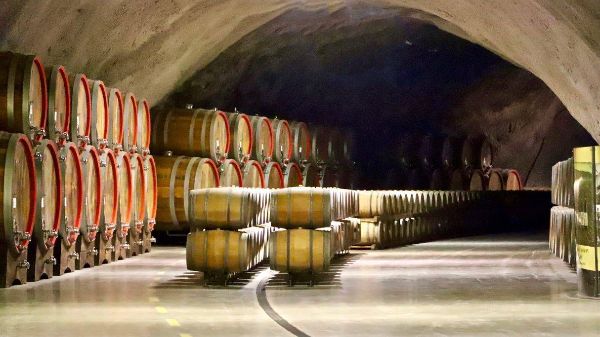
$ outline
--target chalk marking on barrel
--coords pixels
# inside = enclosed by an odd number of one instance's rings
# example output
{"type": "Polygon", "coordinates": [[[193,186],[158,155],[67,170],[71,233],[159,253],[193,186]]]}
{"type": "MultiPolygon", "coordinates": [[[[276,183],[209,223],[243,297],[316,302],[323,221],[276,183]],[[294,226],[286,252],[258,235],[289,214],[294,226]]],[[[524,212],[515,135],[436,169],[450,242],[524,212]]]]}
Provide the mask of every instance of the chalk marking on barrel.
{"type": "Polygon", "coordinates": [[[170,325],[168,326],[177,327],[181,326],[179,322],[175,319],[166,319],[166,322],[170,325]]]}
{"type": "Polygon", "coordinates": [[[155,309],[158,313],[166,313],[168,312],[166,308],[161,306],[156,306],[155,309]]]}
{"type": "Polygon", "coordinates": [[[310,336],[297,328],[290,323],[277,313],[273,308],[268,301],[266,294],[266,284],[270,278],[266,275],[259,283],[256,289],[256,295],[260,306],[267,315],[274,321],[279,325],[289,332],[296,336],[301,337],[310,337],[310,336]]]}

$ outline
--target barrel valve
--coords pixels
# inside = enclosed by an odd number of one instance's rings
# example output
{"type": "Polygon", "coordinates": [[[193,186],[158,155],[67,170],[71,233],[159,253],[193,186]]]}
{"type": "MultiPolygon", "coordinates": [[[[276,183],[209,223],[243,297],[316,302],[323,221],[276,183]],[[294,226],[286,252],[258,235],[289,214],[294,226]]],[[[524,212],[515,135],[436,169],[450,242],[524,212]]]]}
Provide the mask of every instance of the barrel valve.
{"type": "Polygon", "coordinates": [[[87,136],[78,135],[77,138],[79,142],[86,145],[89,144],[90,140],[91,139],[87,136]]]}
{"type": "Polygon", "coordinates": [[[108,140],[106,139],[98,139],[98,147],[104,147],[108,146],[108,140]]]}
{"type": "Polygon", "coordinates": [[[79,253],[75,252],[71,253],[68,256],[68,258],[74,258],[75,260],[79,260],[80,258],[80,257],[79,253]]]}
{"type": "Polygon", "coordinates": [[[87,228],[88,228],[88,232],[94,232],[98,231],[98,226],[96,225],[88,225],[87,228]]]}
{"type": "Polygon", "coordinates": [[[45,260],[46,265],[47,264],[49,264],[56,265],[57,263],[56,257],[52,256],[45,260]]]}
{"type": "Polygon", "coordinates": [[[150,243],[156,243],[157,241],[155,237],[151,237],[150,239],[150,243]]]}
{"type": "Polygon", "coordinates": [[[141,240],[137,241],[137,245],[140,246],[144,245],[143,244],[143,242],[144,241],[141,240]]]}
{"type": "Polygon", "coordinates": [[[97,256],[99,253],[97,249],[95,248],[91,249],[93,250],[88,251],[88,254],[95,256],[97,256]]]}
{"type": "Polygon", "coordinates": [[[121,248],[127,250],[131,249],[130,248],[130,245],[126,243],[122,244],[121,243],[121,248]]]}
{"type": "Polygon", "coordinates": [[[16,240],[21,241],[27,241],[31,240],[31,234],[27,232],[21,231],[15,231],[14,233],[16,240]]]}
{"type": "Polygon", "coordinates": [[[27,260],[23,260],[21,261],[17,264],[18,269],[19,268],[26,269],[28,270],[30,268],[30,264],[27,260]]]}
{"type": "Polygon", "coordinates": [[[106,246],[105,249],[107,251],[115,251],[115,247],[111,245],[110,246],[106,246]]]}

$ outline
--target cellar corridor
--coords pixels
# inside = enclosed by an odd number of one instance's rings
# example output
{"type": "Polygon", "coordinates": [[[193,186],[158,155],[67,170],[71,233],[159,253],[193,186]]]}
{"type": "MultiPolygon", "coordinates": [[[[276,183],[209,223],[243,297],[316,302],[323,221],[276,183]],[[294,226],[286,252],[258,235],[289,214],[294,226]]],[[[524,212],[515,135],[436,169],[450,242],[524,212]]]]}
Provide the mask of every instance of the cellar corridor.
{"type": "Polygon", "coordinates": [[[283,320],[282,324],[302,335],[315,336],[480,336],[482,331],[488,331],[490,336],[513,334],[555,336],[591,336],[600,334],[600,323],[597,319],[598,302],[577,299],[576,275],[560,260],[549,253],[545,234],[512,234],[448,240],[379,251],[354,251],[333,269],[334,277],[309,289],[300,285],[289,289],[267,268],[259,266],[246,281],[225,288],[217,285],[203,286],[197,273],[185,270],[185,249],[177,247],[158,247],[148,254],[41,282],[28,284],[0,293],[0,320],[3,324],[2,336],[36,335],[41,330],[48,337],[82,336],[93,331],[95,336],[135,335],[146,336],[293,336],[271,318],[260,303],[261,291],[257,289],[263,279],[270,279],[265,290],[268,306],[283,320]]]}

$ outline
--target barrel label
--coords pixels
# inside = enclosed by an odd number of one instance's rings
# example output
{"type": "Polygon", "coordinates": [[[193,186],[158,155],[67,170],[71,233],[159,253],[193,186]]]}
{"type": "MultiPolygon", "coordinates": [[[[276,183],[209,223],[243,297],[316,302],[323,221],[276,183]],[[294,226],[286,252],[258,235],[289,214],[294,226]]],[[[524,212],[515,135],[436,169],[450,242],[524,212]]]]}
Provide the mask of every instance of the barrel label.
{"type": "Polygon", "coordinates": [[[576,245],[577,252],[577,256],[578,268],[591,271],[597,271],[596,264],[596,259],[600,259],[600,249],[596,247],[581,245],[576,245]]]}

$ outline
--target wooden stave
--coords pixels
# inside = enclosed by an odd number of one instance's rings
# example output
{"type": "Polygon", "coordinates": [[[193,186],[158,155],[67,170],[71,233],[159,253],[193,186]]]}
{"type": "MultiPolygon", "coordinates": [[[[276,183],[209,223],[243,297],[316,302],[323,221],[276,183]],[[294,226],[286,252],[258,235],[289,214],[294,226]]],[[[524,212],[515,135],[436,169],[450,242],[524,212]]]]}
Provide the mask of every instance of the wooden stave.
{"type": "Polygon", "coordinates": [[[270,268],[281,272],[296,273],[307,273],[328,271],[331,258],[331,232],[306,229],[293,229],[291,230],[273,232],[270,241],[270,268]],[[288,247],[307,247],[312,251],[297,250],[290,251],[288,247]],[[305,242],[308,236],[309,245],[296,245],[291,242],[305,242]],[[308,259],[302,259],[308,256],[308,259]]]}
{"type": "Polygon", "coordinates": [[[484,172],[478,169],[472,171],[470,176],[469,183],[469,191],[484,191],[486,190],[488,185],[488,181],[487,177],[484,173],[484,172]]]}
{"type": "Polygon", "coordinates": [[[61,168],[61,179],[63,183],[63,193],[64,197],[62,206],[64,210],[59,229],[59,235],[62,239],[63,244],[68,248],[75,244],[78,236],[82,219],[83,207],[83,175],[79,153],[79,150],[76,144],[72,142],[67,142],[60,149],[60,153],[59,157],[61,168]],[[72,207],[74,203],[68,197],[72,194],[67,191],[67,182],[70,177],[68,163],[74,164],[75,182],[76,207],[75,208],[74,217],[70,216],[71,212],[65,211],[72,207]],[[75,160],[68,161],[71,157],[75,160]],[[67,228],[71,228],[68,232],[67,233],[67,228]]]}
{"type": "Polygon", "coordinates": [[[253,225],[261,210],[258,198],[252,195],[252,189],[232,187],[222,187],[220,188],[215,188],[195,190],[190,191],[189,216],[188,214],[191,231],[216,229],[227,230],[238,230],[249,227],[253,225]]]}
{"type": "Polygon", "coordinates": [[[36,199],[36,218],[33,233],[38,243],[38,247],[42,253],[46,252],[54,246],[58,235],[61,222],[61,215],[62,207],[61,202],[63,197],[62,178],[60,167],[59,154],[59,148],[53,140],[45,139],[39,142],[37,146],[33,148],[35,165],[37,198],[36,199]],[[52,165],[52,173],[50,173],[55,179],[55,192],[53,198],[46,195],[44,180],[47,173],[44,162],[51,161],[52,165]],[[42,214],[48,207],[48,205],[53,205],[50,210],[51,214],[42,214]],[[46,154],[47,149],[50,156],[48,159],[46,154]],[[46,219],[46,215],[50,215],[51,219],[46,219]],[[47,223],[51,225],[47,228],[44,228],[47,223]]]}
{"type": "Polygon", "coordinates": [[[0,105],[0,129],[10,132],[26,134],[32,140],[41,140],[45,134],[48,110],[47,85],[45,70],[40,58],[34,55],[27,55],[9,52],[0,52],[0,87],[2,90],[0,105]],[[41,100],[40,121],[34,124],[31,123],[29,115],[30,89],[31,73],[34,66],[39,77],[40,93],[41,100]]]}
{"type": "Polygon", "coordinates": [[[237,160],[241,163],[247,161],[251,156],[253,147],[253,135],[252,124],[248,115],[238,112],[233,113],[227,113],[230,127],[230,135],[229,154],[232,158],[237,160]],[[249,138],[245,140],[249,144],[245,150],[238,144],[243,144],[244,140],[241,140],[240,134],[244,134],[239,130],[240,126],[240,122],[243,122],[246,126],[249,138]]]}
{"type": "Polygon", "coordinates": [[[311,156],[311,136],[310,132],[306,123],[294,121],[289,124],[292,130],[293,144],[293,150],[292,159],[296,162],[302,164],[310,160],[311,156]]]}
{"type": "Polygon", "coordinates": [[[88,79],[88,86],[90,87],[91,101],[91,127],[89,136],[90,138],[90,144],[100,150],[107,146],[108,132],[110,121],[108,106],[108,93],[106,87],[102,81],[88,79]],[[98,125],[102,128],[98,131],[98,125]]]}
{"type": "Polygon", "coordinates": [[[110,117],[109,116],[108,140],[108,147],[115,151],[119,151],[123,149],[123,136],[124,112],[123,97],[121,91],[116,88],[107,88],[108,92],[108,109],[110,117]],[[116,110],[116,115],[112,112],[116,110]]]}
{"type": "Polygon", "coordinates": [[[67,140],[69,136],[69,127],[71,115],[71,91],[68,72],[66,70],[63,66],[46,67],[46,71],[49,75],[47,79],[48,97],[48,115],[46,129],[47,136],[59,144],[64,144],[67,140]],[[56,120],[59,109],[56,106],[56,94],[59,89],[57,81],[62,85],[62,89],[65,94],[65,106],[59,111],[64,112],[64,121],[63,125],[59,126],[56,120]]]}
{"type": "Polygon", "coordinates": [[[221,172],[219,178],[220,183],[219,186],[224,187],[232,187],[234,186],[239,187],[243,187],[243,178],[241,169],[239,165],[235,160],[231,159],[227,159],[221,164],[220,168],[221,172]],[[226,179],[229,173],[232,177],[231,179],[226,179]]]}
{"type": "Polygon", "coordinates": [[[274,160],[283,163],[288,162],[293,155],[293,139],[292,130],[287,120],[279,119],[276,118],[271,120],[273,130],[274,138],[274,150],[272,156],[274,160]]]}
{"type": "Polygon", "coordinates": [[[80,228],[80,236],[87,242],[94,242],[98,229],[99,222],[101,214],[102,186],[100,177],[101,173],[100,170],[99,153],[93,146],[88,145],[80,149],[80,156],[83,175],[83,181],[84,201],[82,215],[82,222],[80,228]],[[88,195],[89,183],[88,179],[93,179],[92,185],[97,187],[93,196],[88,195]],[[86,167],[90,167],[94,177],[90,178],[86,177],[86,167]],[[85,200],[90,197],[96,198],[91,202],[85,200]],[[95,206],[95,210],[89,208],[95,206]],[[94,203],[96,205],[89,206],[94,203]]]}
{"type": "Polygon", "coordinates": [[[133,200],[133,204],[132,208],[133,214],[130,224],[130,229],[129,233],[132,238],[139,238],[143,231],[145,214],[146,202],[145,198],[146,186],[143,157],[137,153],[131,154],[131,166],[133,181],[133,188],[132,192],[133,200]]]}
{"type": "Polygon", "coordinates": [[[77,143],[80,147],[84,147],[90,142],[91,122],[91,111],[92,109],[91,94],[86,74],[79,74],[71,75],[69,79],[71,86],[71,113],[69,125],[70,128],[69,135],[70,140],[77,143]],[[83,102],[84,106],[83,111],[80,111],[79,106],[80,105],[79,98],[81,94],[85,102],[83,102]],[[85,119],[83,127],[79,127],[82,117],[85,119]],[[79,93],[81,89],[84,93],[79,93]]]}
{"type": "Polygon", "coordinates": [[[252,116],[251,118],[254,139],[253,140],[253,149],[252,153],[251,158],[256,160],[260,162],[268,162],[272,159],[274,150],[274,134],[273,127],[270,120],[266,117],[262,116],[252,116]],[[268,133],[265,137],[262,133],[263,129],[260,124],[265,124],[268,133]],[[263,136],[268,140],[269,144],[265,145],[262,141],[263,136]]]}
{"type": "Polygon", "coordinates": [[[206,231],[196,231],[188,234],[186,246],[186,267],[191,270],[202,271],[208,275],[215,274],[221,275],[231,273],[238,273],[246,270],[251,267],[251,262],[248,255],[249,241],[248,234],[243,232],[223,230],[210,230],[206,231]]]}
{"type": "Polygon", "coordinates": [[[280,164],[276,162],[269,162],[265,167],[264,171],[265,181],[266,188],[284,188],[284,180],[283,171],[280,164]],[[273,180],[271,177],[272,173],[275,177],[273,180]]]}

